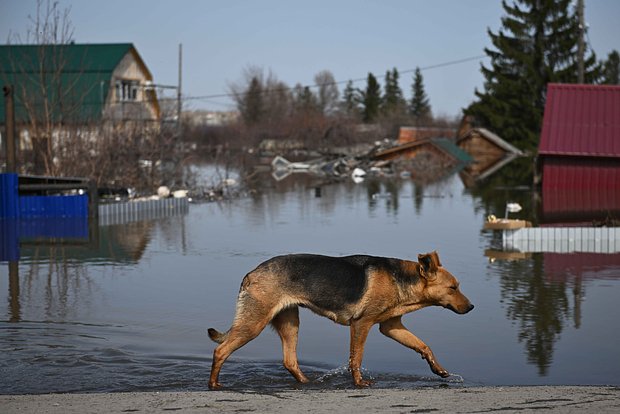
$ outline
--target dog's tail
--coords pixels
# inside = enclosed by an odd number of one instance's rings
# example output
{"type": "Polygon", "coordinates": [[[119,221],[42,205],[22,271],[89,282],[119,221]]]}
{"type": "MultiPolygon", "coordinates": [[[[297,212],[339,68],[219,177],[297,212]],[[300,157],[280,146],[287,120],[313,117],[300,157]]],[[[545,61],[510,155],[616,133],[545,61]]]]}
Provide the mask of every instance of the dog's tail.
{"type": "Polygon", "coordinates": [[[220,344],[225,341],[228,336],[229,332],[227,331],[226,333],[222,333],[213,328],[209,328],[208,330],[208,334],[210,338],[210,339],[219,344],[220,344]]]}

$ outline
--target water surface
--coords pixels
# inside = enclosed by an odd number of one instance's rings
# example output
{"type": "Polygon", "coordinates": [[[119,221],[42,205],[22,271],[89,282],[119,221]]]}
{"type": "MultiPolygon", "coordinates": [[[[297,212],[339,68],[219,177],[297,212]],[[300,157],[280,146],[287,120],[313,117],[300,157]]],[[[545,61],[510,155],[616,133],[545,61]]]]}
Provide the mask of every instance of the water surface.
{"type": "MultiPolygon", "coordinates": [[[[620,292],[620,254],[530,254],[514,261],[489,260],[484,251],[497,244],[497,235],[481,231],[486,214],[496,205],[506,203],[507,191],[499,190],[487,197],[465,189],[457,175],[424,187],[409,180],[346,182],[320,186],[314,182],[290,178],[246,197],[219,203],[192,204],[187,215],[100,228],[94,242],[84,244],[22,243],[19,264],[0,263],[0,366],[0,393],[25,393],[157,390],[206,390],[213,344],[205,334],[208,327],[226,330],[230,325],[241,278],[262,261],[279,254],[306,252],[331,255],[366,254],[415,259],[419,253],[437,250],[445,267],[459,278],[462,290],[477,307],[467,315],[458,315],[444,309],[428,308],[403,317],[404,324],[433,349],[440,363],[455,375],[443,380],[433,375],[419,355],[372,329],[366,345],[363,367],[378,387],[556,384],[620,384],[619,329],[617,299],[620,292]]],[[[352,388],[347,370],[349,330],[302,308],[298,352],[302,368],[313,382],[304,388],[352,388]]],[[[281,364],[280,338],[268,328],[259,337],[235,353],[224,366],[220,381],[231,389],[266,391],[299,387],[281,364]]],[[[526,192],[514,197],[530,198],[526,192]]]]}

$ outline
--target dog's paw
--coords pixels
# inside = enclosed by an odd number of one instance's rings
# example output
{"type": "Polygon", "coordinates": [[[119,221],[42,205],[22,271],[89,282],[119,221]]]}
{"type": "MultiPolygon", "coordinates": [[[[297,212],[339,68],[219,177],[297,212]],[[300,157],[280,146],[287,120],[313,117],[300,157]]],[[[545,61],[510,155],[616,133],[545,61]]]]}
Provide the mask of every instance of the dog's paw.
{"type": "Polygon", "coordinates": [[[437,364],[432,364],[431,367],[432,372],[439,376],[443,378],[446,378],[450,376],[450,373],[445,369],[437,364]]]}
{"type": "Polygon", "coordinates": [[[441,370],[436,374],[443,378],[446,378],[450,376],[451,374],[447,371],[445,370],[441,370]]]}
{"type": "Polygon", "coordinates": [[[373,383],[372,381],[368,380],[363,380],[363,379],[356,382],[355,381],[355,386],[359,388],[366,388],[372,385],[373,383]]]}
{"type": "Polygon", "coordinates": [[[222,388],[222,384],[218,383],[220,382],[215,382],[213,383],[209,382],[208,387],[211,390],[218,390],[222,388]]]}

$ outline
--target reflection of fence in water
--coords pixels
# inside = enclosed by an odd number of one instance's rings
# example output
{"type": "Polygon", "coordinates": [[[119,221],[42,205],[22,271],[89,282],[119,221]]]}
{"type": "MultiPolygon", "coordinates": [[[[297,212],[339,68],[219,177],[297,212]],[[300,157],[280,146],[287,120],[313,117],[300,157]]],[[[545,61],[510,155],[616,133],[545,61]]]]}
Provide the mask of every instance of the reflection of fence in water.
{"type": "Polygon", "coordinates": [[[620,252],[620,227],[557,227],[541,228],[523,228],[512,230],[502,230],[502,245],[505,250],[517,250],[523,252],[550,252],[563,253],[578,252],[601,253],[615,253],[620,252]]]}
{"type": "Polygon", "coordinates": [[[97,227],[150,220],[187,214],[189,207],[188,198],[171,198],[157,200],[137,201],[108,204],[102,204],[98,206],[99,218],[95,219],[86,217],[52,217],[0,218],[0,261],[16,261],[20,259],[20,245],[26,244],[31,245],[50,245],[78,246],[97,245],[99,237],[97,227]]]}
{"type": "Polygon", "coordinates": [[[187,213],[189,209],[189,203],[187,198],[166,198],[166,199],[135,201],[106,204],[101,204],[98,206],[99,220],[99,225],[102,226],[121,224],[145,220],[149,220],[178,215],[187,213]]]}

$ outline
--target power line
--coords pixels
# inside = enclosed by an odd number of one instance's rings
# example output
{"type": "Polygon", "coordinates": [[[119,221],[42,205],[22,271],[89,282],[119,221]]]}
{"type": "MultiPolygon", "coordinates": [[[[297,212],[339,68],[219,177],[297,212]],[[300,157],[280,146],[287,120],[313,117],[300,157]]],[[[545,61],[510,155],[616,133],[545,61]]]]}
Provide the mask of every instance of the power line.
{"type": "MultiPolygon", "coordinates": [[[[422,71],[430,70],[454,65],[463,63],[488,57],[487,55],[478,55],[460,59],[418,68],[422,71]]],[[[195,96],[185,96],[183,100],[206,100],[218,98],[229,98],[235,95],[232,93],[224,93],[220,94],[195,96]]],[[[325,85],[338,85],[350,82],[354,83],[368,80],[366,76],[362,78],[357,78],[340,81],[336,81],[322,84],[314,84],[302,86],[302,88],[314,88],[325,85]]],[[[272,93],[291,90],[295,88],[287,86],[288,87],[276,88],[265,92],[272,93]]],[[[412,69],[407,69],[398,72],[401,74],[410,73],[415,72],[416,68],[412,69]]],[[[385,78],[385,75],[380,75],[379,78],[385,78]]]]}

